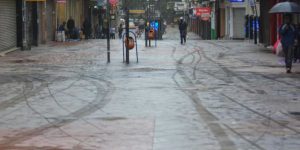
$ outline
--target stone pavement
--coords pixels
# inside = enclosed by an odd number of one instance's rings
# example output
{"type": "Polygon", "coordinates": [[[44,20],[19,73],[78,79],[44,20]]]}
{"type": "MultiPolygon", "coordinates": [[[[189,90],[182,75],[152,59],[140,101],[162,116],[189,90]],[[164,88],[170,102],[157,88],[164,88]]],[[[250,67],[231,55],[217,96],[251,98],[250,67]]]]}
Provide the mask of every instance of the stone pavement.
{"type": "Polygon", "coordinates": [[[143,47],[144,41],[138,41],[140,63],[135,63],[135,52],[130,53],[131,62],[128,66],[122,62],[121,40],[112,40],[111,63],[107,65],[106,58],[106,40],[93,40],[72,44],[65,44],[61,45],[51,44],[35,48],[31,51],[16,51],[0,59],[0,149],[31,149],[120,150],[253,150],[298,150],[300,146],[300,117],[294,113],[300,111],[300,64],[295,64],[294,73],[285,75],[283,65],[279,63],[279,59],[269,51],[245,41],[202,41],[190,32],[187,45],[179,45],[177,29],[169,29],[163,41],[158,41],[158,47],[143,47]]]}

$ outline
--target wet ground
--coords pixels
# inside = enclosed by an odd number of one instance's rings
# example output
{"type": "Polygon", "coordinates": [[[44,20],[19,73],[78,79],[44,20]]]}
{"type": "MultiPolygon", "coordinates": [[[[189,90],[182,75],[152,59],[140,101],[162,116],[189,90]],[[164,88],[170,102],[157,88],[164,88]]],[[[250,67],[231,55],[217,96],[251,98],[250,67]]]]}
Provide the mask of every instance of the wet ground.
{"type": "Polygon", "coordinates": [[[178,39],[177,29],[168,29],[163,41],[158,41],[157,47],[144,47],[144,41],[138,41],[139,47],[139,63],[136,63],[134,50],[130,55],[131,61],[129,65],[123,63],[122,52],[122,45],[120,40],[112,40],[111,64],[106,62],[106,40],[94,40],[70,43],[54,43],[34,48],[30,51],[17,51],[0,58],[0,149],[19,150],[47,149],[66,150],[70,149],[81,150],[258,150],[298,150],[300,146],[300,64],[295,64],[292,74],[286,74],[283,66],[278,58],[264,48],[254,45],[248,41],[202,41],[197,36],[190,33],[186,45],[181,45],[178,39]]]}

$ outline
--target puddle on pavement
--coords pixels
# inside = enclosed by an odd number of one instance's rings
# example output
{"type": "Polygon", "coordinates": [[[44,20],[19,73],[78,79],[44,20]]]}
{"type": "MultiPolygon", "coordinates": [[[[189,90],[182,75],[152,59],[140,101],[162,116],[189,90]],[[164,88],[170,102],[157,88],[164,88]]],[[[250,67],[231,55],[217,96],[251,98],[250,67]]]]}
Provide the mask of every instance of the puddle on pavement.
{"type": "Polygon", "coordinates": [[[16,64],[25,63],[33,63],[37,62],[37,60],[27,59],[19,59],[17,60],[12,60],[9,62],[14,63],[18,63],[16,64]]]}
{"type": "Polygon", "coordinates": [[[300,112],[289,112],[289,114],[300,117],[300,112]]]}
{"type": "Polygon", "coordinates": [[[75,48],[70,48],[72,49],[67,49],[67,51],[79,51],[81,49],[75,48]]]}
{"type": "Polygon", "coordinates": [[[106,117],[104,118],[99,118],[97,119],[108,121],[114,121],[121,120],[125,120],[128,118],[122,117],[106,117]]]}
{"type": "Polygon", "coordinates": [[[132,68],[134,69],[130,69],[130,71],[141,72],[149,72],[160,71],[164,71],[173,70],[175,69],[171,69],[159,68],[132,68]]]}
{"type": "Polygon", "coordinates": [[[294,118],[300,121],[300,112],[289,112],[289,115],[294,118]]]}

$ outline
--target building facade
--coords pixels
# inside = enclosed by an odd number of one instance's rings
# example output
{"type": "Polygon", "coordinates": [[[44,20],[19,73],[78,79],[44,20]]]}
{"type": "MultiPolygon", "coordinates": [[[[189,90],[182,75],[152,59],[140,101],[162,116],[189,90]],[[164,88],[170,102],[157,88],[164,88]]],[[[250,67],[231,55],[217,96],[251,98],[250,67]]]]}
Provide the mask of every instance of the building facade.
{"type": "Polygon", "coordinates": [[[195,30],[197,34],[198,34],[204,39],[243,39],[247,38],[247,24],[247,16],[251,16],[251,17],[255,16],[259,17],[260,11],[259,6],[259,2],[252,0],[217,0],[213,1],[207,0],[203,0],[198,3],[193,1],[191,6],[194,8],[197,7],[208,7],[211,9],[210,20],[204,20],[198,17],[193,16],[191,24],[192,24],[192,30],[195,30]]]}
{"type": "Polygon", "coordinates": [[[220,29],[221,31],[224,30],[225,32],[225,37],[229,38],[230,39],[245,39],[246,37],[246,16],[255,16],[259,17],[260,10],[259,9],[259,3],[254,1],[255,0],[245,0],[240,2],[232,1],[225,1],[221,4],[221,8],[226,10],[220,12],[221,16],[225,17],[225,19],[223,18],[221,17],[219,21],[221,20],[221,26],[225,27],[225,31],[224,29],[220,29]],[[225,25],[223,25],[223,24],[224,19],[225,21],[225,25]],[[225,13],[225,14],[221,14],[223,13],[225,13]]]}
{"type": "Polygon", "coordinates": [[[87,8],[86,1],[82,0],[0,0],[0,42],[0,51],[4,51],[13,48],[20,47],[25,50],[31,48],[31,46],[36,46],[55,40],[55,36],[57,28],[63,21],[67,22],[68,18],[72,17],[75,21],[75,26],[79,29],[81,29],[85,14],[90,15],[86,13],[87,8]]]}

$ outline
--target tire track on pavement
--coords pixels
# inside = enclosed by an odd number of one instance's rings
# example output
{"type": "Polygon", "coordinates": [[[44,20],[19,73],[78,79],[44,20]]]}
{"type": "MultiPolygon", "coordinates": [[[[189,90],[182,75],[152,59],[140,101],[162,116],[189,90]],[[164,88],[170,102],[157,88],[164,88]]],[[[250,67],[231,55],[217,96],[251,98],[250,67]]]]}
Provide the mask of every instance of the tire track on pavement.
{"type": "MultiPolygon", "coordinates": [[[[194,84],[184,71],[184,69],[182,66],[184,59],[188,57],[187,55],[193,55],[194,53],[198,53],[198,51],[197,50],[193,51],[182,57],[178,60],[174,57],[174,53],[176,52],[176,47],[173,46],[172,58],[177,62],[176,67],[177,71],[173,74],[172,78],[173,80],[180,89],[192,100],[195,105],[196,109],[200,115],[200,116],[204,121],[211,132],[214,135],[220,146],[221,150],[237,150],[237,149],[234,143],[228,136],[224,130],[220,125],[219,122],[218,124],[219,119],[209,112],[200,102],[201,102],[200,98],[199,98],[196,90],[184,90],[184,89],[176,79],[176,75],[179,74],[182,79],[184,80],[185,84],[187,84],[186,86],[193,88],[191,89],[196,89],[195,85],[194,84]]],[[[197,64],[201,62],[201,58],[199,58],[200,60],[197,61],[197,64]]],[[[187,46],[186,49],[184,50],[187,50],[187,46]]],[[[192,65],[192,63],[189,64],[192,65]]]]}
{"type": "MultiPolygon", "coordinates": [[[[25,77],[19,77],[15,76],[11,78],[13,78],[18,82],[23,82],[25,83],[24,92],[29,96],[33,96],[40,92],[41,91],[45,88],[46,88],[46,84],[42,84],[35,89],[33,83],[31,82],[30,81],[29,77],[26,77],[26,75],[19,75],[25,77]]],[[[16,96],[1,103],[0,104],[0,110],[4,110],[10,107],[13,107],[18,104],[22,102],[24,102],[23,95],[23,93],[21,93],[16,96]]],[[[0,118],[4,117],[5,116],[1,116],[0,118]]]]}
{"type": "MultiPolygon", "coordinates": [[[[72,136],[60,129],[62,127],[75,121],[91,114],[105,106],[110,100],[108,97],[109,96],[113,93],[115,88],[111,82],[92,76],[84,76],[93,82],[97,89],[97,91],[96,98],[91,102],[85,106],[65,116],[65,118],[75,118],[73,119],[66,119],[56,120],[52,122],[49,122],[48,118],[42,114],[41,114],[33,108],[31,108],[31,110],[38,114],[47,121],[48,121],[48,124],[39,127],[31,130],[16,134],[14,137],[10,137],[4,140],[0,141],[0,148],[3,147],[13,146],[15,144],[28,140],[28,139],[36,136],[41,135],[49,130],[55,129],[59,129],[62,132],[70,137],[72,137],[72,136]],[[105,94],[102,95],[103,88],[100,86],[100,82],[104,83],[107,88],[103,90],[105,94]]],[[[30,109],[30,102],[27,100],[28,96],[25,92],[24,94],[24,98],[27,102],[27,105],[30,109]]],[[[78,142],[82,143],[85,141],[81,141],[75,138],[74,140],[78,141],[78,142]]]]}
{"type": "MultiPolygon", "coordinates": [[[[272,122],[278,125],[295,133],[298,134],[300,133],[297,129],[290,127],[287,125],[283,124],[278,121],[274,119],[270,116],[263,114],[251,108],[240,102],[235,99],[228,96],[224,93],[222,92],[218,92],[222,96],[226,99],[236,104],[250,112],[263,118],[269,122],[272,122]]],[[[240,82],[244,82],[247,86],[249,83],[246,78],[245,80],[243,77],[239,76],[224,66],[221,65],[217,62],[213,60],[206,55],[205,54],[203,50],[202,53],[202,54],[204,58],[213,63],[219,66],[219,68],[223,70],[225,72],[227,72],[232,75],[227,77],[235,77],[241,80],[240,81],[240,82]]],[[[262,147],[257,144],[258,140],[253,141],[249,140],[241,134],[236,131],[228,125],[227,125],[223,123],[224,126],[252,145],[259,149],[263,149],[262,147]]],[[[263,137],[265,133],[263,133],[258,139],[262,138],[263,137]]],[[[213,91],[217,92],[214,89],[213,91]]],[[[268,128],[270,128],[269,126],[268,128]]],[[[270,124],[269,125],[270,127],[270,124]]]]}

